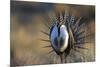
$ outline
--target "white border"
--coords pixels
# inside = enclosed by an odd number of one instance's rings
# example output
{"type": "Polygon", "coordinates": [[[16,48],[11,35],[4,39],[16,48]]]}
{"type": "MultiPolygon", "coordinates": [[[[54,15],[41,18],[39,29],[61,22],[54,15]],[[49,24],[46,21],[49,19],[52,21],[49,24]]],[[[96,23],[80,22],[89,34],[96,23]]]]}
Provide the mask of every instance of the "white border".
{"type": "Polygon", "coordinates": [[[44,2],[57,3],[62,3],[75,4],[88,5],[95,5],[95,3],[96,5],[95,0],[16,0],[19,1],[31,1],[44,2]]]}
{"type": "Polygon", "coordinates": [[[5,67],[9,66],[10,60],[10,1],[8,0],[4,1],[6,0],[2,0],[2,3],[0,0],[0,67],[5,67]]]}

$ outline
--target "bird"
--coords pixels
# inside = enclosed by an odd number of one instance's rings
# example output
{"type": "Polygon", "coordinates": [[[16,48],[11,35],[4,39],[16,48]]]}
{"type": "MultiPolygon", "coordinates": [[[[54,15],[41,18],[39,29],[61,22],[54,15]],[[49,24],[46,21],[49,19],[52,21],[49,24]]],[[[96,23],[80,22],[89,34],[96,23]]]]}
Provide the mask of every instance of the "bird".
{"type": "Polygon", "coordinates": [[[82,30],[86,24],[83,22],[84,18],[85,17],[80,17],[77,19],[76,20],[75,16],[71,14],[66,12],[66,11],[62,12],[61,14],[61,12],[57,14],[56,19],[57,20],[50,25],[52,26],[48,26],[46,25],[49,29],[50,30],[49,33],[42,31],[41,32],[49,36],[49,40],[42,39],[40,40],[50,42],[51,45],[45,47],[52,47],[53,50],[49,52],[53,52],[54,51],[59,57],[60,55],[61,63],[65,63],[67,62],[66,59],[72,49],[78,52],[81,52],[75,48],[82,49],[89,49],[87,48],[82,46],[81,44],[89,43],[85,41],[85,37],[86,38],[91,35],[87,35],[85,34],[85,30],[82,30]]]}

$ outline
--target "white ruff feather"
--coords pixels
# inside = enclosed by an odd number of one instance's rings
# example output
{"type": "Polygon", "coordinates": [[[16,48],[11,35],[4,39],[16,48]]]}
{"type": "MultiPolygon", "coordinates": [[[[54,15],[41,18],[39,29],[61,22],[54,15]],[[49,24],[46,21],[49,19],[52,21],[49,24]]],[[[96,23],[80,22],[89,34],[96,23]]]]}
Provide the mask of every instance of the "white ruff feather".
{"type": "Polygon", "coordinates": [[[65,50],[67,48],[68,44],[68,39],[69,37],[68,32],[65,25],[62,25],[60,28],[60,37],[63,38],[64,42],[64,43],[60,50],[61,52],[65,50]]]}
{"type": "Polygon", "coordinates": [[[53,47],[57,50],[58,49],[56,45],[55,44],[54,39],[58,37],[58,29],[56,25],[55,25],[53,29],[52,28],[51,37],[51,42],[53,47]]]}
{"type": "Polygon", "coordinates": [[[51,40],[50,38],[52,44],[51,44],[54,48],[55,49],[58,51],[62,52],[67,48],[68,44],[68,39],[69,37],[68,32],[65,25],[62,25],[60,28],[60,40],[62,38],[64,43],[61,45],[63,46],[59,45],[61,46],[60,49],[57,45],[59,44],[55,44],[54,40],[55,42],[55,38],[58,38],[58,29],[56,25],[55,25],[52,30],[51,33],[51,37],[50,35],[51,40]]]}

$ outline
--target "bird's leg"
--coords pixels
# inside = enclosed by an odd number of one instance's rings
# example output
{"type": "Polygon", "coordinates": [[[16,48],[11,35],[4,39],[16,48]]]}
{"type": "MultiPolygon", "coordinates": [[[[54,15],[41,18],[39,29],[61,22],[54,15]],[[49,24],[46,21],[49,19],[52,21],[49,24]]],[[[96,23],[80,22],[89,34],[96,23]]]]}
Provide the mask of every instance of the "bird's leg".
{"type": "Polygon", "coordinates": [[[60,55],[61,63],[65,63],[65,58],[64,53],[61,53],[60,55]]]}
{"type": "Polygon", "coordinates": [[[67,63],[66,56],[65,58],[65,63],[67,63]]]}

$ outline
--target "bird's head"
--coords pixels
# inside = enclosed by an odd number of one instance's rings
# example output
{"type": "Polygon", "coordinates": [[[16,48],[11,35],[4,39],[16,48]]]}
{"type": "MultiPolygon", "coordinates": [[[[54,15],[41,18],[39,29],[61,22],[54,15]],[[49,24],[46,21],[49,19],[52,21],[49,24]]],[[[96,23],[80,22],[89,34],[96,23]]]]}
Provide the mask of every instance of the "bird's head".
{"type": "Polygon", "coordinates": [[[53,48],[57,53],[61,53],[65,51],[65,50],[68,46],[68,42],[69,36],[68,32],[67,27],[63,24],[59,26],[57,24],[53,24],[50,30],[50,38],[51,44],[53,48]]]}

